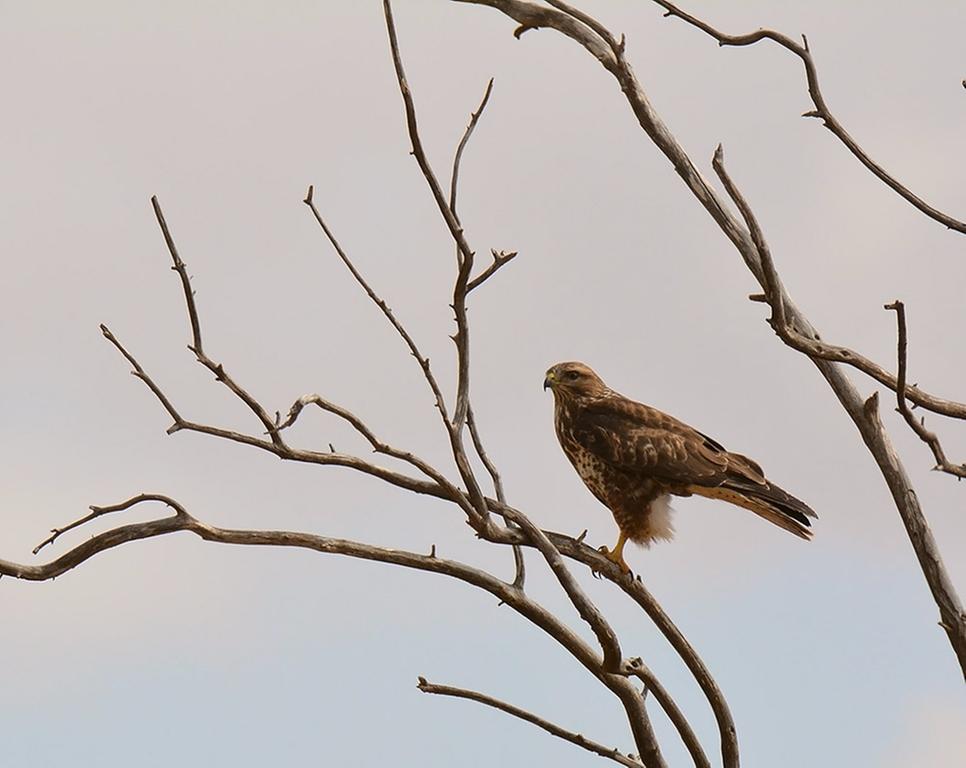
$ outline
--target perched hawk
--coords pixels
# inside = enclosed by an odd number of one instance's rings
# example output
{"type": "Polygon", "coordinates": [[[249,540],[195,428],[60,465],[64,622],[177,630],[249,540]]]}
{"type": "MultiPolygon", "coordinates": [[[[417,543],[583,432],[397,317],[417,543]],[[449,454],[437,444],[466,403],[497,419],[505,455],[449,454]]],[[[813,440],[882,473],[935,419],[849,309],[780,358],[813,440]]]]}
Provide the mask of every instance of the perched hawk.
{"type": "Polygon", "coordinates": [[[627,398],[610,389],[591,368],[580,362],[563,362],[548,369],[543,386],[552,390],[555,403],[555,428],[562,449],[592,494],[611,510],[621,532],[613,550],[601,550],[625,572],[630,571],[621,554],[627,539],[646,546],[658,539],[670,540],[673,530],[670,519],[669,496],[698,495],[725,500],[749,510],[807,541],[811,536],[809,517],[817,517],[808,506],[767,480],[758,464],[746,457],[726,450],[721,444],[671,416],[627,398]]]}

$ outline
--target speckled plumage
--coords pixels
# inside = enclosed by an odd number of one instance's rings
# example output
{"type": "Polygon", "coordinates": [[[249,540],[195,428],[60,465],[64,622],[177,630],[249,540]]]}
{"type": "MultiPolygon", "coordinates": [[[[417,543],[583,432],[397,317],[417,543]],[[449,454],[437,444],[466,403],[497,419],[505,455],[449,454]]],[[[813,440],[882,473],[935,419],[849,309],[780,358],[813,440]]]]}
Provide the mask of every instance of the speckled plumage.
{"type": "Polygon", "coordinates": [[[620,554],[624,538],[646,545],[657,539],[670,539],[673,531],[667,502],[670,495],[685,496],[696,494],[727,501],[750,510],[803,539],[811,537],[809,518],[816,515],[807,505],[766,480],[760,466],[745,456],[729,452],[714,440],[669,415],[612,391],[588,366],[578,362],[555,364],[547,373],[545,385],[553,390],[555,403],[555,429],[563,451],[589,490],[612,512],[622,535],[612,558],[627,569],[620,554]]]}

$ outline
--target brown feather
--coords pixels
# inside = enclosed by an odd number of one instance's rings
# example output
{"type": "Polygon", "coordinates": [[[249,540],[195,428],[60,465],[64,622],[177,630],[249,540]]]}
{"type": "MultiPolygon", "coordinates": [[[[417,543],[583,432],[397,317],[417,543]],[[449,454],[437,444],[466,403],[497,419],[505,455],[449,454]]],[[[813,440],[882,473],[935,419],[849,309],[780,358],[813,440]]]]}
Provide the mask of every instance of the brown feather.
{"type": "Polygon", "coordinates": [[[668,414],[613,392],[586,364],[560,363],[549,370],[544,384],[553,388],[555,403],[555,427],[562,449],[588,488],[614,515],[617,524],[629,539],[643,543],[671,536],[666,503],[659,503],[669,494],[681,496],[697,495],[724,500],[751,511],[805,540],[811,536],[809,518],[816,515],[807,505],[767,480],[759,464],[745,456],[727,451],[721,444],[668,414]]]}

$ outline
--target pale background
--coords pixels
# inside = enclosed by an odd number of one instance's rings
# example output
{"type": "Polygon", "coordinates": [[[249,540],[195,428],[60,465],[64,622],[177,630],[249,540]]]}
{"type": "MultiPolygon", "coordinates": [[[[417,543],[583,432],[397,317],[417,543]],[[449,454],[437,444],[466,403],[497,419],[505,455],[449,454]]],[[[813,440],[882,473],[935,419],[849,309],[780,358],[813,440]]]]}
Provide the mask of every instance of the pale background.
{"type": "MultiPolygon", "coordinates": [[[[314,390],[359,412],[387,439],[445,463],[445,445],[416,365],[336,259],[300,201],[308,184],[343,244],[416,335],[449,388],[453,378],[448,307],[453,248],[410,155],[379,2],[0,3],[0,54],[4,99],[0,136],[0,241],[3,351],[0,557],[24,561],[49,528],[142,490],[170,493],[213,524],[306,530],[470,559],[510,575],[509,551],[492,553],[474,541],[454,509],[337,469],[287,465],[256,451],[185,433],[166,438],[167,416],[96,329],[105,321],[167,389],[185,416],[256,431],[258,424],[191,358],[181,295],[148,202],[157,193],[196,284],[209,353],[274,410],[314,390]]],[[[668,410],[763,463],[770,475],[819,511],[815,542],[807,545],[739,509],[697,499],[677,501],[677,541],[628,558],[709,664],[733,706],[746,766],[962,766],[966,761],[963,683],[898,517],[856,432],[811,364],[779,343],[745,294],[757,289],[736,254],[636,125],[612,78],[579,47],[549,30],[512,38],[513,23],[488,8],[427,1],[397,3],[397,26],[427,148],[441,175],[490,75],[495,94],[464,160],[461,211],[474,248],[519,250],[520,256],[472,299],[475,404],[512,501],[541,525],[611,544],[615,525],[567,466],[551,430],[551,398],[540,389],[544,368],[563,358],[589,361],[614,388],[668,410]]],[[[616,703],[549,640],[489,597],[446,579],[318,554],[215,546],[186,535],[124,545],[47,584],[1,580],[0,764],[24,766],[301,765],[591,765],[598,759],[492,710],[417,693],[416,677],[484,690],[626,750],[631,744],[616,703]]],[[[966,240],[917,214],[858,165],[820,124],[797,116],[810,107],[799,62],[774,46],[727,50],[644,1],[587,6],[627,39],[630,58],[657,108],[706,173],[714,145],[724,141],[730,170],[756,208],[790,293],[825,335],[893,366],[894,318],[881,304],[902,297],[909,308],[911,378],[943,396],[965,398],[966,240]]],[[[765,25],[809,36],[830,105],[866,148],[925,198],[963,218],[966,5],[960,3],[694,2],[688,7],[736,33],[765,25]]],[[[885,395],[882,409],[957,583],[966,590],[966,489],[930,470],[931,455],[900,423],[885,395]]],[[[696,687],[650,625],[614,589],[581,576],[622,633],[625,649],[652,664],[706,736],[714,723],[696,687]]],[[[296,433],[305,446],[367,450],[343,427],[310,411],[296,433]]],[[[966,428],[931,417],[953,459],[966,457],[966,428]]],[[[563,602],[538,567],[531,568],[531,590],[553,607],[563,602]]],[[[674,736],[664,738],[672,763],[686,762],[674,736]]],[[[43,556],[60,554],[90,531],[67,537],[43,556]]]]}

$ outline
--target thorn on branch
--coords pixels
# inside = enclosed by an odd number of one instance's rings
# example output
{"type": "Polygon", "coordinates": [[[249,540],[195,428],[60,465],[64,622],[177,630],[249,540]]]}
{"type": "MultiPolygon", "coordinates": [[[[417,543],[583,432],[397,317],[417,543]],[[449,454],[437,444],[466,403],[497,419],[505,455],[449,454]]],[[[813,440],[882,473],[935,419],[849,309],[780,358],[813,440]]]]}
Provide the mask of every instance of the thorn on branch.
{"type": "Polygon", "coordinates": [[[304,204],[310,205],[312,204],[314,195],[314,185],[309,185],[306,196],[303,200],[304,204]]]}
{"type": "Polygon", "coordinates": [[[524,33],[532,29],[538,29],[538,27],[533,25],[527,24],[521,24],[514,30],[513,35],[515,39],[519,40],[524,33]]]}
{"type": "Polygon", "coordinates": [[[769,303],[766,294],[762,293],[756,293],[748,295],[748,299],[753,302],[762,303],[769,303]]]}

